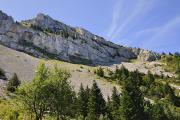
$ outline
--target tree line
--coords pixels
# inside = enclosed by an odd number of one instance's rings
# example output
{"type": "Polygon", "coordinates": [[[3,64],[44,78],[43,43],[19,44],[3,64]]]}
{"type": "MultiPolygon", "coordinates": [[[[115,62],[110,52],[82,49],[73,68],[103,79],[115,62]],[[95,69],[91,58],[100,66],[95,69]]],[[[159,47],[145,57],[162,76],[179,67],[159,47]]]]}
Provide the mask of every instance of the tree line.
{"type": "MultiPolygon", "coordinates": [[[[24,111],[28,112],[29,119],[34,120],[41,120],[45,119],[58,120],[66,120],[70,119],[83,120],[174,120],[178,120],[179,116],[174,114],[173,112],[162,104],[162,102],[154,101],[153,103],[148,100],[143,98],[145,97],[141,87],[143,82],[142,81],[142,76],[138,71],[130,72],[125,68],[123,67],[120,69],[116,69],[115,75],[113,72],[112,76],[118,79],[123,79],[122,84],[122,89],[121,94],[115,86],[112,91],[112,95],[105,100],[102,93],[95,80],[94,80],[91,88],[81,85],[78,93],[76,94],[72,87],[70,85],[70,81],[67,79],[71,76],[70,73],[61,69],[56,66],[52,69],[46,67],[44,63],[40,63],[37,68],[33,81],[20,84],[20,82],[15,88],[13,83],[13,92],[16,96],[12,98],[17,102],[19,107],[24,111]]],[[[154,77],[150,72],[147,76],[148,81],[147,85],[154,83],[154,77]]],[[[21,114],[17,112],[13,118],[13,120],[18,120],[18,116],[21,114]]],[[[9,85],[13,81],[19,79],[15,74],[9,85]]],[[[172,90],[167,83],[167,92],[172,90]]]]}

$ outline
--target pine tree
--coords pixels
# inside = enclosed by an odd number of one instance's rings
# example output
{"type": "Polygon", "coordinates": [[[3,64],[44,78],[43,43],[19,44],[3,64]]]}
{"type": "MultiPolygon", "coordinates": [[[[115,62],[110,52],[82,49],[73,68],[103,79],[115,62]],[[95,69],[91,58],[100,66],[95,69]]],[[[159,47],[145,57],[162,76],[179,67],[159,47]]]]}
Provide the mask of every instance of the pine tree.
{"type": "Polygon", "coordinates": [[[90,94],[90,90],[88,86],[87,85],[85,91],[87,99],[89,99],[90,94]]]}
{"type": "Polygon", "coordinates": [[[128,78],[129,74],[128,68],[127,70],[124,66],[123,64],[121,68],[122,73],[122,77],[121,75],[122,79],[124,79],[128,78]]]}
{"type": "Polygon", "coordinates": [[[127,79],[129,75],[129,72],[124,66],[123,64],[122,66],[119,70],[117,66],[116,68],[115,73],[115,78],[116,78],[118,83],[122,82],[126,79],[127,79]]]}
{"type": "Polygon", "coordinates": [[[111,99],[112,100],[110,105],[111,109],[111,114],[113,119],[115,120],[119,120],[119,116],[120,116],[119,112],[120,102],[120,95],[117,90],[116,87],[113,87],[111,99]]]}
{"type": "Polygon", "coordinates": [[[78,95],[78,110],[79,114],[83,116],[84,119],[87,115],[87,113],[88,107],[87,109],[88,105],[88,99],[89,95],[87,94],[89,94],[88,90],[88,86],[86,90],[84,90],[84,88],[82,84],[82,82],[80,88],[78,95]]]}
{"type": "Polygon", "coordinates": [[[93,84],[92,88],[91,88],[89,100],[88,105],[88,118],[92,120],[96,120],[98,119],[100,115],[105,115],[106,109],[106,104],[100,89],[99,88],[96,82],[94,80],[93,84]]]}
{"type": "Polygon", "coordinates": [[[7,86],[7,90],[11,92],[14,92],[16,89],[20,84],[21,83],[19,79],[18,78],[16,73],[14,73],[12,77],[9,81],[7,86]]]}
{"type": "Polygon", "coordinates": [[[112,99],[112,105],[114,109],[118,109],[118,108],[120,104],[120,95],[117,90],[116,87],[113,87],[111,99],[112,99]]]}
{"type": "MultiPolygon", "coordinates": [[[[109,96],[107,97],[106,108],[106,113],[107,117],[111,120],[113,120],[112,113],[112,102],[109,96]]],[[[118,115],[118,117],[119,117],[119,116],[118,115]]]]}
{"type": "Polygon", "coordinates": [[[123,86],[123,88],[121,100],[120,102],[121,104],[120,111],[121,109],[121,116],[123,120],[143,120],[144,118],[144,113],[143,98],[142,94],[139,88],[139,80],[136,79],[138,78],[133,76],[137,76],[135,72],[131,73],[129,77],[125,82],[123,86]]]}

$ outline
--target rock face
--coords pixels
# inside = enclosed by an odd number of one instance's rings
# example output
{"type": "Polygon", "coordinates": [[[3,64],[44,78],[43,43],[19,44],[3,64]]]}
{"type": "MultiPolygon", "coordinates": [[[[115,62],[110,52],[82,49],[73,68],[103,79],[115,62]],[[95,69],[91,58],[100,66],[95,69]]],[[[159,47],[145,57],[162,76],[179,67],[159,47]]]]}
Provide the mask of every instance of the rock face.
{"type": "Polygon", "coordinates": [[[35,18],[29,20],[23,21],[20,23],[14,22],[12,18],[1,11],[0,12],[0,43],[8,47],[12,48],[16,50],[25,52],[30,54],[36,57],[50,58],[54,58],[66,61],[84,64],[99,65],[110,65],[115,63],[119,63],[129,61],[129,60],[138,58],[142,60],[148,61],[157,60],[160,56],[159,54],[152,52],[140,49],[130,48],[117,45],[111,42],[107,41],[103,38],[93,34],[86,30],[81,28],[77,28],[71,27],[65,24],[53,19],[47,15],[42,14],[38,14],[35,18]]]}
{"type": "Polygon", "coordinates": [[[154,61],[161,58],[162,57],[158,54],[154,52],[142,49],[138,48],[132,48],[132,51],[138,56],[137,59],[143,62],[144,61],[154,61]]]}

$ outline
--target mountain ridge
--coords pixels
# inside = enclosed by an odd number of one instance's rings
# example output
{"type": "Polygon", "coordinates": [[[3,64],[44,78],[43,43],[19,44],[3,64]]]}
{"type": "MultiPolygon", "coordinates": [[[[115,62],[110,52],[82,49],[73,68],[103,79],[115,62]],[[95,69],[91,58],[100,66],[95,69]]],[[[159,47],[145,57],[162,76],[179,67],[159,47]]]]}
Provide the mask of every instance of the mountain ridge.
{"type": "Polygon", "coordinates": [[[120,45],[118,45],[106,40],[102,37],[93,34],[87,30],[78,27],[74,28],[56,20],[47,15],[42,14],[38,14],[35,18],[29,20],[25,20],[21,22],[14,22],[13,18],[0,11],[0,42],[1,44],[16,50],[25,52],[32,55],[36,57],[49,58],[49,57],[55,59],[71,62],[83,64],[96,65],[110,65],[119,63],[123,62],[127,62],[133,59],[138,59],[142,61],[152,61],[156,60],[160,58],[160,54],[150,51],[138,48],[125,47],[120,45]]]}

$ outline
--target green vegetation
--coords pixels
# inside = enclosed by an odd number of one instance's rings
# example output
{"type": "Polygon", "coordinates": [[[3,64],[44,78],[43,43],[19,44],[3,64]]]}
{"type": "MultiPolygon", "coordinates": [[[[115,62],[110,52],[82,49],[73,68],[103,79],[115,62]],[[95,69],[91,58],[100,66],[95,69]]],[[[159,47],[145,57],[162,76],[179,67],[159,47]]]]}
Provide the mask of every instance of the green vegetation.
{"type": "Polygon", "coordinates": [[[163,65],[162,67],[166,70],[165,71],[174,73],[175,75],[176,73],[176,77],[170,78],[166,78],[166,82],[167,81],[174,84],[180,85],[180,57],[178,53],[174,53],[176,54],[163,55],[160,61],[161,63],[162,61],[163,65]]]}
{"type": "Polygon", "coordinates": [[[44,30],[40,27],[36,25],[31,24],[30,27],[35,30],[42,31],[44,30]]]}
{"type": "Polygon", "coordinates": [[[78,104],[77,102],[78,106],[78,115],[83,116],[81,117],[86,118],[88,113],[88,102],[90,94],[90,88],[89,90],[88,85],[86,89],[85,90],[82,84],[81,84],[77,99],[78,99],[78,104]]]}
{"type": "Polygon", "coordinates": [[[92,63],[92,61],[90,60],[79,57],[78,58],[78,53],[77,56],[74,56],[70,55],[69,58],[71,62],[72,60],[72,63],[79,64],[87,65],[91,65],[92,63]]]}
{"type": "Polygon", "coordinates": [[[160,61],[164,63],[165,63],[164,67],[166,71],[175,72],[173,73],[177,72],[177,69],[179,69],[180,61],[180,56],[179,56],[175,54],[173,55],[166,55],[162,56],[161,60],[160,61]]]}
{"type": "Polygon", "coordinates": [[[30,113],[35,115],[35,119],[38,120],[42,120],[43,116],[49,111],[49,115],[55,116],[57,120],[61,119],[65,120],[67,116],[72,116],[75,99],[75,94],[70,86],[68,81],[66,80],[69,78],[70,74],[56,67],[51,71],[47,68],[45,66],[42,62],[38,67],[37,70],[35,77],[32,82],[24,85],[19,88],[17,92],[18,98],[18,99],[29,112],[30,113]]]}
{"type": "MultiPolygon", "coordinates": [[[[129,72],[124,66],[120,69],[118,68],[113,72],[111,71],[108,77],[119,82],[122,86],[122,93],[119,93],[115,87],[113,88],[111,97],[108,97],[107,102],[103,97],[102,93],[95,80],[91,88],[87,86],[86,88],[81,84],[79,92],[76,94],[72,87],[71,88],[69,80],[67,79],[71,76],[68,72],[61,69],[56,66],[53,68],[46,67],[44,63],[40,63],[37,68],[35,76],[33,81],[21,84],[15,91],[11,97],[7,100],[0,100],[0,108],[3,108],[0,112],[0,119],[7,120],[19,120],[23,119],[30,120],[74,120],[72,119],[81,120],[178,120],[180,116],[179,115],[180,110],[178,101],[179,99],[175,94],[173,89],[167,84],[168,83],[164,84],[155,80],[160,76],[153,76],[150,72],[146,75],[139,73],[137,70],[133,72],[129,72]],[[144,98],[148,98],[145,100],[144,98]]],[[[98,68],[98,71],[104,72],[103,68],[98,68]]],[[[12,79],[18,79],[17,74],[12,79]]],[[[102,77],[107,77],[104,73],[102,77]]]]}
{"type": "Polygon", "coordinates": [[[5,77],[5,73],[4,70],[0,68],[0,78],[4,78],[5,77]]]}
{"type": "Polygon", "coordinates": [[[87,118],[90,120],[99,120],[97,119],[101,116],[99,115],[105,115],[106,109],[106,104],[100,89],[98,87],[96,82],[94,80],[93,85],[90,91],[90,94],[88,102],[88,114],[87,118]]]}
{"type": "Polygon", "coordinates": [[[44,32],[45,34],[49,34],[49,33],[53,34],[60,35],[65,38],[68,38],[70,36],[74,39],[76,39],[76,35],[74,34],[70,35],[66,30],[54,30],[50,28],[42,28],[36,25],[31,24],[30,27],[31,28],[38,31],[44,32]]]}
{"type": "Polygon", "coordinates": [[[139,82],[139,77],[137,72],[133,72],[135,73],[130,73],[130,75],[127,80],[126,79],[124,83],[123,90],[121,100],[121,106],[120,108],[122,112],[121,116],[123,120],[143,120],[145,119],[144,114],[143,97],[139,87],[140,81],[139,82]]]}
{"type": "Polygon", "coordinates": [[[94,74],[95,72],[98,76],[103,77],[104,77],[104,72],[103,68],[99,67],[98,66],[97,70],[94,71],[94,74]]]}
{"type": "Polygon", "coordinates": [[[112,95],[110,100],[110,98],[108,98],[107,107],[107,113],[109,118],[115,120],[117,120],[118,119],[120,115],[120,110],[119,112],[120,106],[120,92],[119,94],[116,88],[117,87],[114,87],[112,91],[112,95]]]}
{"type": "Polygon", "coordinates": [[[16,73],[14,73],[12,77],[9,81],[7,86],[7,90],[11,92],[15,92],[15,91],[17,88],[21,83],[19,79],[18,78],[16,73]]]}

